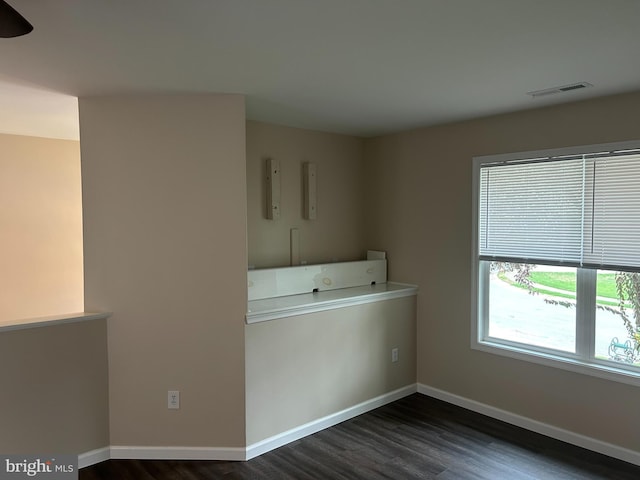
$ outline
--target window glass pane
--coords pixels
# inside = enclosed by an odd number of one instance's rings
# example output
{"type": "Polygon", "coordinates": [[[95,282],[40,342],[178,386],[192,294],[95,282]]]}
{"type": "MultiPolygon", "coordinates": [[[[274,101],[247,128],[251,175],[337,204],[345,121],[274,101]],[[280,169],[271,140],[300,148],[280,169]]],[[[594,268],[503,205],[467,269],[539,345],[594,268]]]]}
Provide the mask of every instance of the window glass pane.
{"type": "Polygon", "coordinates": [[[595,354],[596,358],[615,361],[620,363],[640,365],[640,356],[636,348],[638,325],[636,318],[636,313],[640,296],[640,274],[634,273],[598,270],[597,276],[596,299],[596,315],[595,354]],[[622,292],[622,300],[618,294],[622,292]]]}
{"type": "Polygon", "coordinates": [[[489,337],[540,347],[574,353],[576,348],[576,311],[575,307],[576,289],[576,268],[560,267],[540,265],[513,264],[502,262],[492,262],[490,275],[489,298],[488,333],[489,337]]]}

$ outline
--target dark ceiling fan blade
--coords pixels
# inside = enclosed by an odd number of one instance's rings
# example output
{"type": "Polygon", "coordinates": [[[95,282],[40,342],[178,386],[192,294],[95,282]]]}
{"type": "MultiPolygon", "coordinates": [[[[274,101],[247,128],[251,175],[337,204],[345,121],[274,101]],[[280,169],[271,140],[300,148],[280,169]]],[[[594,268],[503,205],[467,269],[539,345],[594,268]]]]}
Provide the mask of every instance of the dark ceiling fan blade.
{"type": "Polygon", "coordinates": [[[0,0],[0,38],[8,38],[15,37],[27,34],[33,30],[33,26],[13,8],[3,0],[0,0]]]}

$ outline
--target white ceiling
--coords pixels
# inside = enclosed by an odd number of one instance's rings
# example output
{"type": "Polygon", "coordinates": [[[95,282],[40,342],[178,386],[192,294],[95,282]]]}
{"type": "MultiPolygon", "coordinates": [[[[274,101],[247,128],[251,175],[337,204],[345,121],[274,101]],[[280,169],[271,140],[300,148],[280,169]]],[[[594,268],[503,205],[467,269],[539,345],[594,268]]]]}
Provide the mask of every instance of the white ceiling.
{"type": "Polygon", "coordinates": [[[154,92],[216,92],[246,94],[249,119],[320,130],[366,136],[640,89],[640,0],[7,0],[35,26],[31,35],[0,40],[0,131],[19,134],[21,126],[32,127],[24,134],[66,138],[78,138],[76,96],[154,92]],[[595,87],[536,99],[525,92],[584,81],[595,87]]]}

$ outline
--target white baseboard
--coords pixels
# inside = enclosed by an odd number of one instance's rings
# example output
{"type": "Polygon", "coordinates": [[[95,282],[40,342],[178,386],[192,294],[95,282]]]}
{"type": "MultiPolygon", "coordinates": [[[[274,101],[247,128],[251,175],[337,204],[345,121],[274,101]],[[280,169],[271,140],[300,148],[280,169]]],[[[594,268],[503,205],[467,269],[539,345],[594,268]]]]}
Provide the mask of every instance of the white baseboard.
{"type": "Polygon", "coordinates": [[[640,466],[640,452],[628,449],[605,442],[541,422],[494,407],[423,384],[418,384],[417,391],[423,394],[505,422],[559,440],[596,452],[640,466]]]}
{"type": "Polygon", "coordinates": [[[111,454],[110,447],[104,447],[83,453],[78,455],[78,468],[82,468],[96,464],[111,459],[111,454]]]}
{"type": "Polygon", "coordinates": [[[113,446],[95,450],[78,455],[79,469],[110,459],[199,460],[245,461],[291,442],[347,420],[416,392],[417,388],[415,383],[369,400],[335,413],[300,426],[253,444],[246,447],[228,448],[206,447],[156,447],[134,446],[113,446]]]}
{"type": "Polygon", "coordinates": [[[246,460],[250,459],[285,445],[289,443],[327,428],[394,401],[417,392],[416,384],[407,386],[371,399],[346,409],[294,428],[250,445],[246,448],[246,460]]]}
{"type": "Polygon", "coordinates": [[[158,460],[207,460],[240,461],[245,460],[245,455],[246,449],[243,447],[231,447],[227,448],[211,447],[155,447],[133,446],[111,446],[111,459],[134,459],[145,460],[149,459],[158,460]]]}
{"type": "Polygon", "coordinates": [[[299,439],[317,432],[399,399],[417,392],[520,427],[584,448],[640,466],[640,452],[624,448],[522,416],[463,397],[423,384],[413,384],[366,401],[354,406],[289,430],[243,448],[187,447],[159,447],[119,446],[105,447],[78,455],[78,467],[82,468],[111,459],[206,460],[242,461],[250,459],[299,439]]]}
{"type": "Polygon", "coordinates": [[[133,446],[110,446],[84,453],[78,456],[78,468],[83,468],[111,459],[163,460],[209,460],[232,461],[244,461],[246,458],[246,451],[245,447],[229,448],[207,447],[155,447],[133,446]]]}

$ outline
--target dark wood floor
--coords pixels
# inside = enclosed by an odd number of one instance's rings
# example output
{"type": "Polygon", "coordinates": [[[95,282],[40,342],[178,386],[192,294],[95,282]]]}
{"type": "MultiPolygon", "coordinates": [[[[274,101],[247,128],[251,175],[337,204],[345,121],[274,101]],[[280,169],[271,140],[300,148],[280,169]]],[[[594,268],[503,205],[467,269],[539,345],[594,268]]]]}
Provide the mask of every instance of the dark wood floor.
{"type": "Polygon", "coordinates": [[[113,479],[126,480],[292,479],[421,479],[458,480],[464,479],[534,480],[595,479],[640,480],[640,467],[623,462],[527,431],[420,394],[415,394],[245,462],[197,461],[164,461],[112,460],[79,470],[79,480],[113,479]]]}

